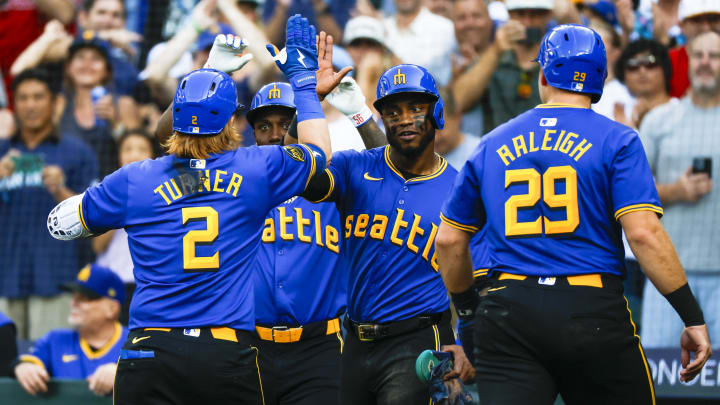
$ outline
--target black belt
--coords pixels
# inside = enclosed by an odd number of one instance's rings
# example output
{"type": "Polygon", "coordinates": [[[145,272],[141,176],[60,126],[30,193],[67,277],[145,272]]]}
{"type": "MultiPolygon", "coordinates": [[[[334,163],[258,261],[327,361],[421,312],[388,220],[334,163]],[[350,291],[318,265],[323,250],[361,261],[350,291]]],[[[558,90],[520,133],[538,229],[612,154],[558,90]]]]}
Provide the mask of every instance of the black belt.
{"type": "Polygon", "coordinates": [[[365,322],[355,322],[346,317],[346,327],[356,335],[360,341],[369,342],[403,334],[435,325],[446,322],[450,323],[451,314],[449,309],[441,313],[419,315],[415,317],[399,321],[380,324],[365,322]]]}

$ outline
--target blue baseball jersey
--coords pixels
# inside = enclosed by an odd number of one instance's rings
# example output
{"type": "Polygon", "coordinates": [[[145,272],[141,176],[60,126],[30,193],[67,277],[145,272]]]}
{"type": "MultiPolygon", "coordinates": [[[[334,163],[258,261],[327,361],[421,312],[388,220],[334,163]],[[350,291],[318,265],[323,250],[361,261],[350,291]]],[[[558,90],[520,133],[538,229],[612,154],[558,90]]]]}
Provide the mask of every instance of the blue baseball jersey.
{"type": "Polygon", "coordinates": [[[619,275],[624,275],[624,252],[618,219],[624,214],[640,210],[649,210],[662,215],[662,210],[652,175],[640,140],[634,130],[610,120],[588,109],[566,105],[540,105],[497,128],[484,137],[477,150],[463,168],[443,209],[443,222],[472,233],[487,223],[486,239],[489,243],[494,271],[539,276],[573,275],[604,272],[619,275]]]}
{"type": "Polygon", "coordinates": [[[434,242],[437,234],[442,201],[451,188],[457,172],[442,159],[439,169],[433,174],[405,180],[389,158],[390,147],[386,146],[364,151],[342,151],[334,154],[329,169],[331,189],[326,199],[335,199],[343,219],[344,252],[347,257],[349,274],[348,289],[348,314],[355,322],[374,322],[379,323],[402,320],[422,314],[438,313],[447,309],[449,305],[446,290],[439,274],[434,242]]]}
{"type": "Polygon", "coordinates": [[[294,197],[272,209],[265,220],[261,245],[256,256],[258,267],[255,287],[256,323],[267,326],[284,325],[295,326],[334,318],[345,312],[347,298],[346,294],[347,272],[344,265],[344,257],[341,253],[342,239],[339,212],[333,203],[314,204],[301,197],[294,197]]]}
{"type": "Polygon", "coordinates": [[[255,321],[253,289],[253,265],[265,218],[270,209],[304,190],[317,165],[324,168],[324,156],[316,147],[304,145],[248,147],[213,155],[204,160],[168,156],[127,165],[105,178],[101,184],[87,190],[81,205],[82,218],[86,227],[93,233],[100,233],[112,228],[125,228],[133,261],[136,286],[130,310],[130,328],[151,327],[187,327],[228,326],[236,329],[253,330],[255,321]]]}
{"type": "Polygon", "coordinates": [[[93,374],[98,367],[108,363],[117,363],[122,346],[128,335],[128,330],[116,322],[114,335],[102,348],[93,348],[83,339],[79,335],[77,331],[68,329],[53,330],[35,342],[29,354],[20,355],[20,360],[34,363],[43,366],[53,378],[84,379],[93,374]]]}

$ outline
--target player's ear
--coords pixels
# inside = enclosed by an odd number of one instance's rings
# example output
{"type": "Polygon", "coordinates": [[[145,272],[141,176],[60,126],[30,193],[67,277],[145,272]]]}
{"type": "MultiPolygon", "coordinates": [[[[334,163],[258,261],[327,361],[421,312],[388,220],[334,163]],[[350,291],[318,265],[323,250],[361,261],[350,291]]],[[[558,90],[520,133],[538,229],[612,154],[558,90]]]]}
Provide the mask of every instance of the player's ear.
{"type": "Polygon", "coordinates": [[[539,78],[541,85],[546,86],[548,86],[548,83],[546,78],[541,69],[539,73],[539,78]]]}

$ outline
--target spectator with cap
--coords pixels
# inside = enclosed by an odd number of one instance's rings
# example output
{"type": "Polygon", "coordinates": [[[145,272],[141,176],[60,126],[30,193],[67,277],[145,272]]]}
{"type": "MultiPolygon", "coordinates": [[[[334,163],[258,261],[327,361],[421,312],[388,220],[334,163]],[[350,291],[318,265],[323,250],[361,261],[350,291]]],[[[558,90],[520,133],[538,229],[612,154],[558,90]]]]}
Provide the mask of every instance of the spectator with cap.
{"type": "Polygon", "coordinates": [[[15,109],[19,130],[8,140],[0,140],[0,220],[4,226],[0,238],[0,309],[14,320],[21,339],[36,339],[51,329],[65,325],[68,297],[59,293],[58,285],[72,279],[79,266],[77,257],[78,245],[69,246],[47,236],[45,214],[59,202],[89,187],[98,178],[98,165],[94,152],[78,138],[61,136],[53,122],[53,112],[56,107],[57,92],[53,88],[47,73],[39,70],[30,70],[17,75],[13,82],[15,109]]]}
{"type": "Polygon", "coordinates": [[[366,97],[366,104],[374,111],[373,103],[376,98],[376,85],[382,73],[391,67],[402,62],[387,48],[385,40],[385,28],[381,20],[368,16],[358,16],[349,20],[345,28],[343,43],[352,60],[355,67],[354,76],[357,83],[366,97]]]}
{"type": "Polygon", "coordinates": [[[62,288],[72,293],[68,321],[73,329],[57,329],[51,331],[35,342],[30,352],[20,356],[14,370],[15,375],[22,388],[31,395],[47,392],[49,378],[77,379],[87,379],[89,390],[98,395],[107,395],[112,392],[117,364],[122,346],[127,337],[128,331],[118,321],[121,305],[124,300],[123,282],[109,269],[93,264],[85,267],[78,273],[75,281],[64,284],[62,288]]]}
{"type": "Polygon", "coordinates": [[[452,74],[452,67],[449,61],[452,53],[457,46],[452,21],[431,12],[423,5],[423,0],[394,0],[397,12],[384,20],[387,47],[405,63],[416,64],[425,67],[436,79],[441,87],[449,84],[452,74]]]}
{"type": "MultiPolygon", "coordinates": [[[[720,162],[720,138],[717,133],[720,123],[720,34],[710,31],[695,36],[688,44],[691,92],[677,104],[667,103],[648,113],[640,128],[640,136],[657,184],[658,193],[664,208],[663,224],[675,247],[693,291],[704,313],[709,333],[716,335],[720,332],[720,253],[717,243],[717,233],[720,228],[720,195],[714,188],[712,178],[718,178],[720,162]]],[[[663,296],[646,284],[642,308],[643,327],[641,331],[643,345],[649,348],[674,346],[679,340],[683,325],[680,319],[672,314],[673,310],[663,296]]]]}
{"type": "MultiPolygon", "coordinates": [[[[477,63],[481,53],[485,51],[492,42],[493,24],[484,0],[457,0],[454,5],[454,26],[456,39],[458,43],[458,50],[453,56],[453,77],[458,77],[477,63]]],[[[461,123],[461,129],[463,133],[480,137],[484,132],[483,113],[481,104],[477,102],[472,109],[463,113],[461,123]]]]}
{"type": "MultiPolygon", "coordinates": [[[[137,58],[137,44],[142,38],[139,34],[125,29],[125,8],[123,0],[83,0],[77,19],[79,30],[77,38],[95,38],[106,43],[106,47],[113,70],[112,82],[114,86],[114,92],[125,97],[120,103],[122,116],[135,117],[131,96],[138,82],[137,77],[138,73],[133,63],[137,58]]],[[[35,41],[23,51],[11,68],[11,73],[15,75],[24,70],[42,64],[63,61],[68,57],[69,51],[74,42],[73,36],[67,32],[60,22],[54,20],[47,23],[41,35],[37,36],[35,41]]],[[[133,121],[133,128],[139,124],[133,121]]]]}
{"type": "MultiPolygon", "coordinates": [[[[716,0],[681,0],[678,12],[683,35],[688,43],[697,36],[708,31],[713,31],[720,34],[720,1],[716,0]]],[[[670,96],[681,98],[690,86],[689,73],[688,75],[689,58],[686,46],[670,50],[670,58],[672,62],[672,69],[673,75],[671,81],[671,85],[670,96]]]]}
{"type": "Polygon", "coordinates": [[[14,375],[12,366],[14,363],[17,356],[16,328],[14,322],[6,315],[0,311],[0,377],[10,377],[14,375]]]}
{"type": "Polygon", "coordinates": [[[494,43],[483,52],[477,63],[461,75],[453,84],[453,91],[460,110],[467,111],[475,106],[481,99],[486,90],[488,94],[488,114],[483,115],[486,132],[516,116],[520,113],[541,103],[536,85],[539,74],[539,66],[535,61],[539,50],[540,42],[553,17],[553,0],[507,0],[506,5],[511,19],[497,30],[494,43]]]}
{"type": "Polygon", "coordinates": [[[679,100],[670,96],[670,79],[672,75],[672,68],[667,48],[655,40],[640,39],[629,44],[618,59],[616,68],[618,79],[625,84],[637,102],[629,112],[626,105],[624,109],[617,108],[615,115],[616,120],[634,128],[639,128],[646,114],[654,109],[667,103],[675,104],[679,100]]]}

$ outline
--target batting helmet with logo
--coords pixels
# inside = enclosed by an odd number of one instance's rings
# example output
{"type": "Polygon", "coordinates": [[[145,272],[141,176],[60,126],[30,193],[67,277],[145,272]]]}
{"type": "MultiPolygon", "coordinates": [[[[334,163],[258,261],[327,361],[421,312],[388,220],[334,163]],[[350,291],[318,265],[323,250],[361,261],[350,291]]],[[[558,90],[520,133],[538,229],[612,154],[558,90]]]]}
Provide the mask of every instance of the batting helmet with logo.
{"type": "Polygon", "coordinates": [[[173,101],[173,130],[182,133],[193,135],[214,135],[221,132],[237,109],[241,107],[237,99],[237,91],[234,81],[226,73],[212,69],[201,69],[192,72],[181,79],[173,101]]]}
{"type": "Polygon", "coordinates": [[[590,94],[593,103],[599,101],[603,91],[604,83],[607,73],[607,61],[605,47],[599,34],[589,28],[578,25],[559,25],[546,34],[541,44],[537,59],[545,77],[550,86],[570,91],[590,94]]]}
{"type": "Polygon", "coordinates": [[[294,112],[296,108],[294,101],[294,94],[290,84],[283,82],[274,82],[266,85],[259,89],[253,98],[250,109],[247,113],[246,117],[251,126],[253,126],[259,112],[269,107],[277,107],[286,108],[294,112]]]}
{"type": "Polygon", "coordinates": [[[442,129],[444,126],[444,119],[443,114],[444,104],[437,87],[436,82],[432,75],[424,68],[420,66],[411,64],[402,64],[393,67],[384,72],[378,81],[377,90],[377,99],[374,103],[375,108],[380,111],[383,103],[387,97],[395,94],[406,93],[416,93],[429,95],[434,101],[431,106],[432,114],[431,120],[436,129],[442,129]]]}

